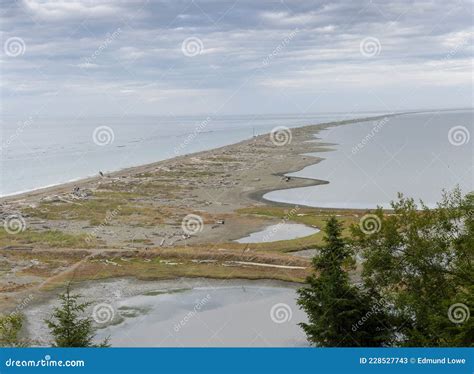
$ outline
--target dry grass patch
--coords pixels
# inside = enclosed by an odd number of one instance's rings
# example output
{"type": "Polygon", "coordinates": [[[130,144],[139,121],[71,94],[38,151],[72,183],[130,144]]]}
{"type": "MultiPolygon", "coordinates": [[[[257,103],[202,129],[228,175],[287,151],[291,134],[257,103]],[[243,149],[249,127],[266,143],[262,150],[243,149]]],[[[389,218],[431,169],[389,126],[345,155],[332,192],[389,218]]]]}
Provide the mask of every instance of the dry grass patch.
{"type": "Polygon", "coordinates": [[[78,234],[74,235],[61,232],[57,230],[46,230],[38,231],[31,229],[26,229],[25,231],[15,234],[10,234],[0,227],[0,247],[23,247],[21,246],[32,247],[67,248],[89,248],[99,245],[98,241],[90,238],[85,234],[78,234]]]}

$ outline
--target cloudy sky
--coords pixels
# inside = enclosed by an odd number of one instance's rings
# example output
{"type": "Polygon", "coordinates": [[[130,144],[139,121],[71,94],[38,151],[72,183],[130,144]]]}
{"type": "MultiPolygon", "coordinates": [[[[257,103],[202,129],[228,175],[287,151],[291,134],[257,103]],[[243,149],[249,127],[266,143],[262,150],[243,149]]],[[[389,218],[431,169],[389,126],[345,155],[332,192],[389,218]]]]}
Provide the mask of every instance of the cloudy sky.
{"type": "Polygon", "coordinates": [[[198,114],[309,113],[377,110],[386,111],[427,108],[472,107],[473,2],[466,0],[435,1],[431,0],[409,1],[250,1],[245,0],[213,1],[186,0],[160,1],[89,1],[3,0],[1,6],[2,52],[0,58],[3,114],[15,116],[36,115],[116,115],[139,114],[176,115],[198,114]]]}

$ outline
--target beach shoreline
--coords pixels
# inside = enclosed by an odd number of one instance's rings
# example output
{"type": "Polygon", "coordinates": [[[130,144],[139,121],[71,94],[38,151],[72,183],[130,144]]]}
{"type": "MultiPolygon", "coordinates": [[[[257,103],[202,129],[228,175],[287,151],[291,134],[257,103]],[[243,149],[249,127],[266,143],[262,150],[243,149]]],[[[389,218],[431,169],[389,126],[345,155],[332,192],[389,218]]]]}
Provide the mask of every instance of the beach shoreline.
{"type": "MultiPolygon", "coordinates": [[[[272,141],[270,134],[263,134],[237,143],[91,177],[10,196],[0,198],[1,218],[6,219],[10,216],[19,214],[25,218],[26,227],[36,230],[63,230],[70,235],[80,233],[97,237],[110,247],[120,247],[131,236],[133,241],[146,241],[142,247],[148,247],[182,245],[182,234],[181,221],[187,214],[202,216],[204,228],[199,234],[186,237],[185,245],[212,243],[236,240],[278,222],[269,220],[236,220],[235,211],[252,206],[268,206],[300,209],[306,206],[274,201],[264,198],[265,194],[272,191],[314,186],[331,183],[320,179],[286,176],[323,161],[324,157],[313,155],[331,151],[336,144],[326,143],[315,136],[320,132],[331,127],[378,120],[400,114],[388,114],[298,127],[284,130],[290,138],[288,144],[278,144],[272,141]],[[130,228],[130,221],[125,221],[115,226],[104,213],[121,216],[123,204],[129,208],[128,215],[134,217],[134,208],[142,216],[149,215],[153,228],[148,230],[146,222],[137,223],[143,230],[128,230],[125,235],[120,235],[124,228],[130,228]],[[72,218],[70,210],[84,204],[93,206],[98,216],[93,223],[84,211],[72,218]],[[114,235],[99,235],[104,225],[112,229],[114,235]],[[226,225],[221,225],[218,230],[208,230],[209,225],[215,229],[217,222],[231,222],[231,229],[226,225]],[[113,204],[94,205],[94,201],[113,200],[113,204]],[[166,210],[158,218],[151,210],[166,210]],[[161,226],[159,235],[155,230],[157,226],[161,226]],[[158,236],[157,240],[150,239],[151,235],[158,236]],[[93,226],[100,226],[98,231],[93,226]],[[68,205],[71,209],[61,206],[68,205]]],[[[344,209],[349,212],[363,209],[344,209]]],[[[334,210],[330,208],[319,208],[328,211],[334,210]]]]}
{"type": "Polygon", "coordinates": [[[6,219],[12,215],[21,215],[24,225],[21,232],[11,235],[3,233],[0,237],[0,262],[6,271],[0,276],[0,291],[3,298],[1,310],[12,310],[18,302],[34,292],[54,289],[72,280],[79,282],[112,278],[131,277],[144,280],[175,279],[182,277],[205,277],[217,279],[270,279],[302,283],[310,271],[310,259],[294,256],[290,252],[316,248],[322,241],[322,232],[305,237],[289,240],[242,244],[234,241],[272,225],[288,222],[300,223],[320,229],[329,215],[336,214],[345,226],[355,223],[365,211],[308,208],[269,201],[262,197],[268,191],[317,185],[329,182],[305,178],[285,177],[285,174],[301,170],[307,166],[320,162],[324,158],[305,155],[310,153],[331,151],[333,145],[316,138],[315,134],[324,129],[353,123],[380,120],[387,115],[292,128],[289,132],[291,141],[280,144],[266,134],[233,144],[119,171],[0,199],[2,219],[6,219]],[[187,232],[184,223],[188,216],[198,217],[197,232],[187,232]]]}
{"type": "MultiPolygon", "coordinates": [[[[266,133],[239,142],[205,150],[186,154],[150,163],[125,168],[105,173],[108,178],[120,177],[147,171],[156,167],[170,163],[174,161],[183,161],[190,158],[204,156],[212,152],[219,152],[236,147],[249,144],[263,138],[268,138],[270,134],[266,133]]],[[[8,194],[0,197],[0,204],[19,200],[32,198],[49,194],[58,194],[67,191],[76,186],[80,187],[88,185],[90,183],[96,183],[102,179],[98,174],[94,176],[79,177],[63,183],[59,183],[24,191],[8,194]]],[[[405,114],[407,113],[398,113],[394,114],[387,114],[370,117],[356,118],[345,120],[291,128],[289,132],[298,131],[303,131],[315,134],[330,127],[374,120],[379,120],[388,117],[405,114]]],[[[312,136],[304,141],[315,140],[318,149],[313,149],[309,152],[314,153],[324,152],[322,148],[337,145],[329,143],[325,144],[312,136]]],[[[268,202],[271,200],[262,199],[262,196],[273,189],[259,191],[251,194],[255,200],[268,202]]],[[[329,181],[308,178],[294,177],[295,179],[315,181],[308,186],[331,183],[329,181]]],[[[302,170],[298,169],[292,168],[274,175],[281,177],[288,173],[292,173],[302,170]]],[[[314,156],[316,162],[305,163],[304,167],[315,164],[322,160],[314,156]]],[[[301,142],[297,144],[301,145],[301,142]]]]}

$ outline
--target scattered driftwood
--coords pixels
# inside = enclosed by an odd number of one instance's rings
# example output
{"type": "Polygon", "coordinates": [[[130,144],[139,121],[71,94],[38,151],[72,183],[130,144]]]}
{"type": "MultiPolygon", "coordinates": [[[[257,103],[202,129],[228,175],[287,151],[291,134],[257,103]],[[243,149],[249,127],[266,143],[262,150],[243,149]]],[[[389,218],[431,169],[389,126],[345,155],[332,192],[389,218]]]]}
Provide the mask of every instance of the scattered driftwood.
{"type": "Polygon", "coordinates": [[[282,265],[263,263],[250,262],[240,261],[226,261],[223,266],[232,266],[247,265],[254,266],[269,267],[273,268],[290,269],[299,269],[303,270],[307,267],[297,266],[282,265]]]}
{"type": "Polygon", "coordinates": [[[197,260],[199,259],[195,259],[191,260],[191,262],[196,263],[216,263],[217,261],[218,260],[209,259],[197,260]]]}
{"type": "Polygon", "coordinates": [[[1,248],[4,250],[13,250],[28,251],[32,251],[33,249],[33,247],[23,246],[16,246],[12,245],[14,246],[6,246],[1,248]]]}

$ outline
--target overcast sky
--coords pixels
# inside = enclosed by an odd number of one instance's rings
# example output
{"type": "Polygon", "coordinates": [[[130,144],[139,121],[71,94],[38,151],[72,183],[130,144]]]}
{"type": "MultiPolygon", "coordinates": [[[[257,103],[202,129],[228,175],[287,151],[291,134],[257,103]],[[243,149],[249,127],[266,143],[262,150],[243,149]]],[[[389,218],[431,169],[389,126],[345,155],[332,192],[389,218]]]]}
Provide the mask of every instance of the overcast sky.
{"type": "Polygon", "coordinates": [[[372,110],[389,111],[422,108],[472,107],[473,2],[469,1],[385,1],[166,1],[60,1],[26,0],[22,1],[1,1],[2,52],[0,61],[3,111],[6,116],[61,115],[71,116],[143,114],[172,115],[203,114],[307,113],[361,111],[372,110]]]}

